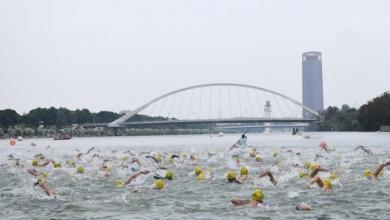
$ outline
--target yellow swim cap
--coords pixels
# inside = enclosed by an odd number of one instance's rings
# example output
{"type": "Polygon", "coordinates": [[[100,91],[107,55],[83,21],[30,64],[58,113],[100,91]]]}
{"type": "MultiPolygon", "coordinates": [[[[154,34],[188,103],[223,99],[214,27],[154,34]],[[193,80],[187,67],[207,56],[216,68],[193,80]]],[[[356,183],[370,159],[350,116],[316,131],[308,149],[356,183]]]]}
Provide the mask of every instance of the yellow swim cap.
{"type": "Polygon", "coordinates": [[[232,180],[236,179],[236,173],[233,171],[228,171],[227,176],[228,181],[234,181],[232,180]]]}
{"type": "Polygon", "coordinates": [[[38,166],[38,161],[35,159],[33,159],[32,162],[32,166],[38,166]]]}
{"type": "Polygon", "coordinates": [[[310,170],[313,171],[319,168],[321,166],[319,164],[315,162],[311,162],[310,165],[310,170]]]}
{"type": "Polygon", "coordinates": [[[335,174],[337,173],[331,172],[333,173],[330,173],[329,179],[334,180],[338,178],[339,177],[335,174]]]}
{"type": "Polygon", "coordinates": [[[251,158],[257,157],[256,156],[256,151],[251,151],[249,155],[251,158]]]}
{"type": "Polygon", "coordinates": [[[116,188],[121,188],[123,186],[123,182],[120,180],[115,180],[114,185],[116,188]]]}
{"type": "Polygon", "coordinates": [[[48,179],[47,176],[46,176],[42,174],[38,175],[38,180],[42,181],[43,182],[47,182],[48,179]]]}
{"type": "Polygon", "coordinates": [[[306,169],[310,169],[310,163],[309,162],[305,162],[304,165],[305,170],[306,169]]]}
{"type": "Polygon", "coordinates": [[[371,177],[372,175],[372,171],[369,169],[365,169],[363,173],[363,176],[367,177],[371,177]]]}
{"type": "Polygon", "coordinates": [[[203,172],[201,172],[197,177],[197,179],[201,181],[205,180],[205,176],[203,172]]]}
{"type": "Polygon", "coordinates": [[[264,198],[264,195],[262,190],[260,189],[256,189],[252,194],[252,199],[258,201],[258,202],[262,202],[264,198]]]}
{"type": "Polygon", "coordinates": [[[161,153],[157,153],[155,157],[155,158],[157,162],[161,162],[162,157],[161,153]]]}
{"type": "Polygon", "coordinates": [[[256,161],[257,162],[261,162],[262,160],[261,156],[260,155],[256,155],[256,159],[255,157],[256,161]]]}
{"type": "Polygon", "coordinates": [[[77,169],[77,173],[82,174],[84,173],[84,167],[82,166],[78,166],[77,169]]]}
{"type": "Polygon", "coordinates": [[[172,180],[174,175],[174,173],[170,170],[168,170],[165,175],[165,179],[166,178],[170,180],[172,180]]]}
{"type": "Polygon", "coordinates": [[[155,188],[161,190],[159,189],[163,189],[165,186],[165,182],[163,180],[159,179],[158,178],[155,182],[155,188]]]}
{"type": "Polygon", "coordinates": [[[54,168],[61,168],[61,163],[59,161],[55,161],[54,164],[54,168]]]}
{"type": "Polygon", "coordinates": [[[202,169],[201,168],[197,166],[197,168],[196,166],[194,170],[195,174],[196,175],[198,176],[201,172],[202,174],[202,169]]]}
{"type": "Polygon", "coordinates": [[[305,178],[303,177],[308,176],[308,172],[307,174],[306,172],[302,170],[302,171],[299,172],[299,177],[301,178],[305,178]]]}
{"type": "Polygon", "coordinates": [[[330,179],[325,179],[323,180],[324,186],[322,186],[326,189],[331,189],[332,188],[332,184],[330,179]]]}
{"type": "Polygon", "coordinates": [[[249,173],[248,168],[244,167],[241,167],[240,172],[240,173],[242,176],[247,175],[248,175],[248,171],[249,173]]]}

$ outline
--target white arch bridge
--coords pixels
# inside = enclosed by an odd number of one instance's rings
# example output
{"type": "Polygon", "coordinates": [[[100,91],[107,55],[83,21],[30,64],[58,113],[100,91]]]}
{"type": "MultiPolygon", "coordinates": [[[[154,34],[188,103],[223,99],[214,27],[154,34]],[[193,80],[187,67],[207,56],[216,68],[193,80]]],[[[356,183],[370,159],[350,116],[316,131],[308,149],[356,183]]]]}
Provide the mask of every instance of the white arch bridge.
{"type": "Polygon", "coordinates": [[[96,127],[100,126],[109,127],[121,127],[139,125],[189,124],[212,123],[287,123],[310,122],[320,120],[320,115],[315,111],[303,105],[299,102],[283,94],[267,89],[255,86],[235,83],[214,83],[210,84],[204,84],[187,87],[170,92],[155,98],[143,105],[132,111],[127,111],[118,119],[110,123],[84,124],[83,127],[96,127]]]}

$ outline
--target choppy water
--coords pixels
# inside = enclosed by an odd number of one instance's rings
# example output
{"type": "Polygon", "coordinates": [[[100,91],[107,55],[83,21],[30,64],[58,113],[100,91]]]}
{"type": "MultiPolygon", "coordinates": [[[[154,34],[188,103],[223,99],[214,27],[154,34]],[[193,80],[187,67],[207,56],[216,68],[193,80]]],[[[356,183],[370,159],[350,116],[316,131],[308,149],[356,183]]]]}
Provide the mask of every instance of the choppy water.
{"type": "MultiPolygon", "coordinates": [[[[264,159],[263,163],[257,163],[245,153],[241,162],[250,168],[250,179],[244,184],[227,184],[225,176],[228,169],[239,169],[226,150],[233,143],[237,140],[238,135],[227,135],[223,137],[203,135],[181,136],[115,137],[91,138],[76,138],[66,141],[57,141],[46,139],[27,139],[13,147],[8,144],[9,140],[0,140],[0,208],[0,219],[7,219],[233,219],[249,219],[253,218],[274,219],[389,219],[390,197],[390,172],[386,169],[379,181],[370,181],[362,177],[363,170],[367,168],[375,169],[380,162],[390,160],[390,133],[311,133],[311,139],[306,140],[298,136],[292,136],[285,134],[248,134],[248,145],[254,146],[264,159]],[[132,169],[119,167],[128,149],[139,155],[141,152],[158,151],[164,155],[175,152],[195,155],[197,159],[194,165],[188,161],[176,161],[172,164],[163,159],[164,164],[175,172],[174,180],[166,182],[166,188],[160,191],[152,189],[154,180],[151,175],[138,178],[135,182],[123,188],[115,188],[113,183],[117,179],[124,180],[133,173],[132,169]],[[318,145],[324,139],[335,151],[329,154],[323,152],[319,163],[340,173],[340,179],[331,192],[326,192],[316,187],[309,187],[309,180],[297,177],[300,169],[290,166],[294,163],[302,164],[306,161],[313,161],[315,154],[320,151],[318,145]],[[56,199],[48,198],[40,188],[32,186],[36,179],[25,171],[31,167],[31,158],[38,153],[43,153],[46,157],[62,163],[62,169],[54,169],[52,165],[38,170],[49,172],[49,184],[60,196],[56,199]],[[265,192],[267,208],[234,207],[229,201],[233,198],[248,199],[255,188],[261,188],[265,192]],[[92,145],[97,149],[90,154],[82,156],[76,163],[84,165],[86,170],[85,174],[76,174],[75,168],[66,167],[65,160],[74,159],[78,152],[85,153],[92,145]],[[192,174],[195,164],[203,168],[210,167],[214,179],[199,182],[192,174]],[[273,170],[278,181],[276,186],[269,183],[267,179],[258,179],[260,172],[267,169],[273,170]],[[103,177],[98,170],[104,159],[109,159],[112,169],[108,177],[103,177]],[[313,205],[313,212],[299,212],[294,209],[301,200],[313,205]],[[354,149],[357,145],[366,145],[375,153],[371,157],[354,149]],[[15,166],[14,161],[6,159],[9,154],[21,159],[20,166],[15,166]],[[92,159],[93,152],[103,156],[99,159],[92,159]],[[294,153],[301,152],[301,157],[285,151],[290,148],[294,153]],[[207,152],[216,152],[216,156],[209,158],[207,152]],[[31,142],[37,143],[37,147],[30,146],[31,142]],[[278,152],[278,156],[273,157],[273,152],[278,152]],[[137,188],[140,192],[132,192],[137,188]]],[[[156,167],[152,161],[144,156],[138,155],[145,167],[153,171],[156,167]]]]}

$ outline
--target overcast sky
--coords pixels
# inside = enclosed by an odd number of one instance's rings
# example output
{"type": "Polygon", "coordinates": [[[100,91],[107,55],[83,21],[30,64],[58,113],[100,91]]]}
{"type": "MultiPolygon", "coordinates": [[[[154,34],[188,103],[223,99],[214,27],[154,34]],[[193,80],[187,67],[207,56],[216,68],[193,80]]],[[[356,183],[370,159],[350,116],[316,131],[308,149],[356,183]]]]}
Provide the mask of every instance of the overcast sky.
{"type": "Polygon", "coordinates": [[[178,0],[134,1],[66,0],[60,1],[44,0],[0,0],[0,109],[11,108],[23,113],[37,107],[62,106],[72,109],[87,108],[93,111],[106,110],[117,111],[136,108],[153,98],[169,91],[196,84],[216,82],[229,82],[249,84],[277,91],[301,102],[301,53],[313,50],[323,52],[324,106],[347,104],[358,107],[374,97],[390,89],[390,1],[344,0],[315,1],[311,0],[258,0],[248,1],[178,0]]]}

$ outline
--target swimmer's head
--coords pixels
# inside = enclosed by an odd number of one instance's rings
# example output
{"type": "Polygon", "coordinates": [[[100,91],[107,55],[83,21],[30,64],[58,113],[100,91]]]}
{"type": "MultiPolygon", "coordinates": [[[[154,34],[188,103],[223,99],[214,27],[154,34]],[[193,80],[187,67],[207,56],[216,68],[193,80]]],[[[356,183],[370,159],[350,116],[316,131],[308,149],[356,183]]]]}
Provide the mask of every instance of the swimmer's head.
{"type": "Polygon", "coordinates": [[[165,178],[171,180],[173,179],[174,173],[170,170],[168,170],[165,175],[165,178]]]}
{"type": "Polygon", "coordinates": [[[332,183],[330,179],[325,179],[323,180],[324,186],[322,186],[326,189],[332,189],[332,183]]]}
{"type": "Polygon", "coordinates": [[[252,199],[258,202],[262,202],[264,198],[264,195],[262,190],[260,189],[256,189],[252,194],[252,199]]]}
{"type": "Polygon", "coordinates": [[[116,188],[121,188],[123,186],[123,182],[120,180],[115,180],[114,185],[116,188]]]}
{"type": "Polygon", "coordinates": [[[315,162],[311,162],[310,165],[310,170],[313,171],[319,168],[321,166],[319,164],[315,162]]]}
{"type": "Polygon", "coordinates": [[[61,168],[61,163],[59,161],[55,161],[54,164],[54,168],[61,168]]]}
{"type": "Polygon", "coordinates": [[[365,169],[363,173],[363,176],[367,177],[371,177],[372,175],[372,171],[369,169],[365,169]]]}
{"type": "Polygon", "coordinates": [[[338,177],[336,173],[332,172],[333,173],[330,173],[329,179],[334,180],[338,178],[338,177]]]}
{"type": "Polygon", "coordinates": [[[256,155],[256,159],[255,157],[256,162],[261,162],[262,160],[262,159],[260,155],[256,155]]]}
{"type": "Polygon", "coordinates": [[[243,177],[244,176],[248,175],[248,171],[249,172],[248,170],[249,169],[243,166],[242,168],[241,166],[240,173],[243,177]]]}
{"type": "Polygon", "coordinates": [[[84,167],[82,166],[78,166],[77,169],[77,173],[82,174],[84,173],[84,167]]]}
{"type": "Polygon", "coordinates": [[[203,172],[201,172],[198,176],[197,174],[197,179],[201,181],[205,180],[205,176],[203,172]]]}
{"type": "Polygon", "coordinates": [[[310,163],[309,162],[305,162],[304,165],[305,170],[306,169],[310,169],[310,163]]]}
{"type": "Polygon", "coordinates": [[[164,188],[165,186],[165,182],[163,180],[159,179],[158,178],[155,182],[154,187],[155,185],[155,188],[160,190],[164,188]]]}
{"type": "Polygon", "coordinates": [[[35,159],[33,159],[32,162],[32,166],[38,166],[38,161],[35,159]]]}
{"type": "Polygon", "coordinates": [[[229,181],[234,181],[236,178],[236,173],[233,171],[228,171],[227,176],[226,176],[228,181],[231,182],[229,181]]]}
{"type": "Polygon", "coordinates": [[[301,170],[299,173],[299,177],[301,178],[305,178],[303,177],[308,176],[308,173],[304,172],[306,171],[301,170]]]}
{"type": "Polygon", "coordinates": [[[201,172],[202,174],[202,169],[201,168],[197,166],[196,168],[195,166],[194,172],[197,177],[201,172]]]}
{"type": "Polygon", "coordinates": [[[256,157],[256,151],[251,151],[249,155],[249,156],[253,158],[256,157]]]}

